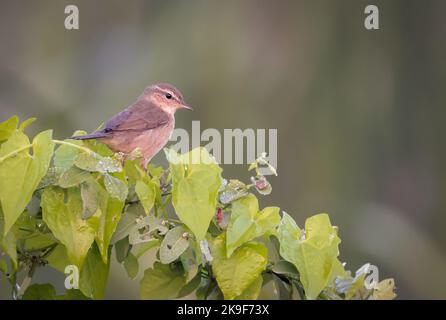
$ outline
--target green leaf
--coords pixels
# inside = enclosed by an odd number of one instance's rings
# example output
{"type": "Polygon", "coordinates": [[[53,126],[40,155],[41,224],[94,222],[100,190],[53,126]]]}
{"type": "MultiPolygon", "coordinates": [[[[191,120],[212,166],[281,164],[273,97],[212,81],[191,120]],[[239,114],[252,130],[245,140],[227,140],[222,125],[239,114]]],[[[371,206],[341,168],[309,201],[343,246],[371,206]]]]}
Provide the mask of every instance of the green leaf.
{"type": "Polygon", "coordinates": [[[194,234],[199,241],[204,239],[211,220],[214,216],[216,208],[218,191],[221,185],[221,169],[205,148],[201,148],[194,149],[188,153],[181,155],[170,149],[165,149],[168,161],[169,159],[173,185],[172,192],[172,203],[179,218],[194,234]]]}
{"type": "Polygon", "coordinates": [[[91,176],[89,172],[80,169],[74,166],[73,166],[62,173],[58,179],[57,183],[60,187],[64,188],[68,188],[77,186],[82,183],[88,180],[91,176]]]}
{"type": "Polygon", "coordinates": [[[81,184],[81,196],[83,204],[83,219],[87,219],[94,215],[100,207],[103,202],[102,197],[107,194],[101,190],[104,190],[97,181],[93,179],[90,179],[81,184]]]}
{"type": "Polygon", "coordinates": [[[135,187],[135,191],[144,208],[146,214],[148,214],[154,205],[156,198],[157,193],[157,189],[159,189],[159,185],[158,185],[152,180],[151,180],[147,183],[143,182],[142,180],[138,180],[136,183],[135,187]]]}
{"type": "Polygon", "coordinates": [[[147,169],[151,176],[160,180],[164,173],[164,168],[160,166],[156,166],[151,163],[149,163],[147,169]]]}
{"type": "Polygon", "coordinates": [[[36,118],[30,118],[24,121],[20,124],[19,129],[20,131],[24,131],[28,126],[37,120],[36,118]]]}
{"type": "Polygon", "coordinates": [[[60,244],[58,244],[48,257],[46,257],[49,266],[62,273],[66,272],[65,271],[66,266],[70,265],[71,263],[69,257],[68,259],[67,251],[64,245],[60,244]]]}
{"type": "Polygon", "coordinates": [[[132,204],[127,206],[118,224],[115,232],[113,235],[110,244],[114,244],[120,240],[128,236],[133,228],[137,225],[137,220],[140,216],[142,218],[144,214],[142,207],[138,204],[132,204]]]}
{"type": "Polygon", "coordinates": [[[321,291],[328,285],[332,275],[332,270],[336,265],[339,252],[338,247],[340,240],[337,234],[337,229],[331,225],[329,218],[327,214],[319,214],[307,219],[305,225],[305,231],[301,230],[290,216],[284,213],[279,229],[280,253],[283,258],[294,264],[299,272],[301,281],[308,299],[316,299],[321,291]]]}
{"type": "Polygon", "coordinates": [[[134,279],[137,275],[139,270],[139,266],[138,259],[134,255],[130,253],[123,262],[125,269],[129,278],[134,279]]]}
{"type": "MultiPolygon", "coordinates": [[[[114,152],[105,144],[100,142],[97,140],[84,140],[85,146],[94,152],[99,156],[106,157],[110,157],[114,156],[114,152]]],[[[96,129],[99,130],[99,129],[100,128],[96,129]]]]}
{"type": "Polygon", "coordinates": [[[197,289],[201,282],[201,274],[196,274],[180,291],[178,295],[178,298],[181,298],[190,294],[197,289]]]}
{"type": "Polygon", "coordinates": [[[142,160],[138,159],[127,159],[124,164],[124,170],[128,180],[129,185],[135,185],[136,182],[141,180],[141,178],[145,178],[147,175],[141,168],[140,161],[142,160]]]}
{"type": "Polygon", "coordinates": [[[15,131],[19,122],[19,118],[16,116],[14,116],[1,123],[0,124],[0,142],[9,139],[9,138],[15,131]]]}
{"type": "Polygon", "coordinates": [[[5,260],[0,260],[0,272],[4,273],[2,274],[7,274],[7,270],[8,270],[7,264],[5,260]]]}
{"type": "Polygon", "coordinates": [[[196,276],[199,270],[199,262],[196,256],[194,247],[193,246],[189,246],[184,253],[181,254],[180,259],[180,260],[187,275],[187,281],[189,281],[196,276]]]}
{"type": "Polygon", "coordinates": [[[66,294],[64,295],[62,295],[56,296],[56,300],[91,300],[83,294],[80,290],[76,289],[69,289],[71,290],[66,290],[66,294]]]}
{"type": "MultiPolygon", "coordinates": [[[[6,234],[24,210],[31,199],[33,193],[42,178],[47,172],[53,152],[54,144],[52,140],[52,131],[48,130],[40,133],[35,137],[32,144],[33,150],[33,155],[30,155],[27,148],[11,157],[9,157],[0,162],[0,199],[4,215],[5,224],[4,227],[4,234],[6,234]]],[[[26,147],[30,143],[28,138],[22,131],[15,131],[6,142],[1,145],[0,150],[0,158],[1,158],[20,148],[26,147]]]]}
{"type": "Polygon", "coordinates": [[[121,263],[126,259],[129,254],[131,249],[132,249],[131,244],[130,246],[128,237],[126,237],[116,242],[114,246],[115,248],[116,258],[119,263],[121,263]]]}
{"type": "Polygon", "coordinates": [[[55,300],[56,298],[56,292],[54,287],[50,284],[34,284],[30,286],[29,286],[25,292],[22,298],[24,300],[55,300]]]}
{"type": "MultiPolygon", "coordinates": [[[[81,151],[77,148],[67,145],[60,145],[56,150],[54,156],[54,166],[62,171],[64,171],[72,167],[77,156],[81,151]]],[[[83,146],[83,141],[73,140],[67,140],[71,143],[79,146],[83,146]]],[[[87,133],[84,131],[76,131],[72,136],[83,135],[87,133]]]]}
{"type": "Polygon", "coordinates": [[[248,194],[248,189],[246,185],[240,181],[236,179],[230,179],[228,183],[225,179],[224,181],[224,185],[220,191],[219,199],[222,204],[228,204],[245,196],[248,194]]]}
{"type": "Polygon", "coordinates": [[[90,247],[94,240],[96,232],[98,228],[98,221],[93,217],[87,220],[83,219],[82,201],[79,188],[71,188],[65,191],[59,188],[52,187],[44,190],[41,203],[43,211],[43,219],[54,235],[67,249],[67,254],[71,262],[79,267],[81,267],[90,247]],[[65,196],[67,200],[65,203],[65,196]]]}
{"type": "Polygon", "coordinates": [[[242,294],[235,298],[235,300],[256,300],[258,297],[260,293],[262,288],[263,280],[262,276],[260,276],[250,284],[249,287],[244,290],[242,294]]]}
{"type": "Polygon", "coordinates": [[[276,274],[285,276],[291,278],[295,279],[299,279],[299,275],[297,270],[295,266],[291,263],[285,260],[278,260],[272,267],[272,271],[276,274]]]}
{"type": "Polygon", "coordinates": [[[108,174],[104,174],[104,184],[107,190],[111,197],[117,199],[122,202],[125,202],[126,199],[128,194],[128,189],[127,184],[123,181],[108,174]]]}
{"type": "Polygon", "coordinates": [[[147,251],[155,247],[159,246],[161,241],[158,239],[150,239],[152,240],[146,242],[137,244],[132,246],[132,253],[138,258],[139,258],[144,255],[147,251]]]}
{"type": "Polygon", "coordinates": [[[121,213],[124,206],[124,203],[119,200],[109,197],[103,188],[100,197],[100,205],[99,209],[100,213],[99,219],[99,223],[95,239],[103,258],[104,262],[107,263],[108,251],[112,236],[116,229],[118,224],[121,217],[121,213]]]}
{"type": "Polygon", "coordinates": [[[149,268],[144,272],[144,276],[140,283],[140,293],[141,299],[152,300],[172,299],[177,297],[180,290],[184,285],[187,280],[183,274],[183,268],[164,264],[155,261],[153,268],[149,268]]]}
{"type": "Polygon", "coordinates": [[[105,263],[107,263],[109,246],[113,235],[117,227],[121,217],[121,213],[124,206],[124,202],[110,197],[104,188],[94,179],[90,179],[87,183],[84,183],[85,187],[81,191],[83,202],[83,218],[86,219],[86,213],[91,216],[91,211],[96,210],[93,214],[93,218],[98,221],[97,230],[96,229],[95,239],[103,259],[105,263]],[[86,206],[90,208],[90,212],[86,211],[86,206]]]}
{"type": "Polygon", "coordinates": [[[120,162],[116,159],[109,157],[103,157],[96,153],[79,153],[75,159],[74,164],[80,169],[92,172],[99,172],[105,174],[105,173],[122,172],[122,166],[120,162]]]}
{"type": "Polygon", "coordinates": [[[254,195],[250,194],[232,203],[232,209],[231,218],[227,230],[226,250],[228,258],[232,254],[234,250],[244,243],[268,233],[272,233],[280,222],[279,207],[267,207],[260,211],[257,198],[254,195]]]}
{"type": "Polygon", "coordinates": [[[3,229],[4,231],[4,219],[3,214],[1,208],[0,209],[0,248],[3,252],[7,254],[11,260],[13,269],[16,270],[18,266],[17,254],[16,243],[16,239],[14,234],[12,230],[10,231],[5,235],[2,234],[4,234],[3,229]]]}
{"type": "Polygon", "coordinates": [[[214,258],[212,265],[212,269],[217,281],[219,287],[224,295],[225,299],[233,299],[241,295],[261,274],[265,270],[267,263],[267,248],[261,243],[252,242],[246,243],[234,251],[234,252],[228,259],[226,253],[225,235],[223,234],[213,240],[211,251],[214,258]]]}
{"type": "Polygon", "coordinates": [[[15,235],[12,230],[10,231],[4,236],[4,216],[1,207],[0,208],[0,248],[3,252],[7,254],[11,260],[12,266],[13,269],[16,270],[18,266],[17,254],[16,243],[16,239],[15,235]]]}
{"type": "Polygon", "coordinates": [[[184,227],[180,226],[170,229],[165,236],[161,244],[159,253],[160,257],[160,261],[164,264],[167,264],[172,262],[179,258],[182,253],[189,247],[189,240],[188,242],[189,235],[184,227]]]}
{"type": "Polygon", "coordinates": [[[167,233],[168,229],[164,224],[162,220],[156,217],[152,216],[145,216],[144,218],[138,219],[136,225],[132,227],[129,236],[129,240],[130,244],[136,244],[141,243],[148,242],[153,240],[154,235],[163,235],[167,233]]]}
{"type": "Polygon", "coordinates": [[[100,253],[97,246],[93,245],[88,253],[83,266],[80,272],[79,283],[79,288],[84,295],[92,299],[103,299],[105,294],[106,284],[108,279],[109,271],[109,264],[104,263],[100,253]]]}

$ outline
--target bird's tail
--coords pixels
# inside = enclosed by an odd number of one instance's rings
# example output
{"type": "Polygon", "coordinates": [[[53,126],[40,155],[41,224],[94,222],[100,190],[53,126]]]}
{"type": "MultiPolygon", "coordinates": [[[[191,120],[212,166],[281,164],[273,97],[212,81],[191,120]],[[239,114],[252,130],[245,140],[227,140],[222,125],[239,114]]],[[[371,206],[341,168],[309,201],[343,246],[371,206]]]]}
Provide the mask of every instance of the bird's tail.
{"type": "Polygon", "coordinates": [[[94,139],[103,138],[107,136],[107,133],[102,131],[98,131],[90,134],[78,136],[73,136],[68,139],[81,140],[85,140],[94,139]]]}

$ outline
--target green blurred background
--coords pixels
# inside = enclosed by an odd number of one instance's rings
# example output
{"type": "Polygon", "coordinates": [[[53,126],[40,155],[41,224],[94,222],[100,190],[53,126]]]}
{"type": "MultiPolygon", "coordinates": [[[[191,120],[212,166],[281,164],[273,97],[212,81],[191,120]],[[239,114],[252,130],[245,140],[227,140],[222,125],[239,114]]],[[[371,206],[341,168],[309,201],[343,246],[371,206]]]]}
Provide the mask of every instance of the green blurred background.
{"type": "MultiPolygon", "coordinates": [[[[380,278],[395,277],[399,298],[446,298],[446,209],[446,150],[444,141],[446,58],[446,1],[364,1],[360,0],[332,1],[313,0],[299,1],[227,1],[193,0],[186,1],[100,0],[93,1],[1,0],[0,5],[0,121],[17,114],[22,118],[37,117],[38,121],[28,130],[30,134],[52,127],[57,138],[65,138],[77,129],[92,131],[104,121],[134,101],[146,85],[158,82],[169,82],[179,87],[195,111],[177,113],[177,127],[190,130],[192,120],[201,120],[201,128],[278,128],[278,177],[272,178],[273,194],[261,199],[262,205],[277,205],[290,214],[302,225],[306,217],[319,212],[330,212],[332,223],[339,226],[341,239],[341,261],[346,261],[348,269],[355,270],[367,261],[380,267],[380,278]],[[64,29],[64,7],[75,3],[80,9],[80,30],[68,31],[64,29]],[[364,7],[374,3],[380,10],[380,31],[367,31],[364,27],[364,7]]],[[[108,286],[107,298],[138,298],[138,281],[127,280],[122,266],[114,264],[108,286]]],[[[224,176],[250,179],[245,165],[224,165],[224,176]]],[[[55,281],[63,287],[63,275],[54,272],[39,270],[35,282],[55,281]]],[[[7,297],[6,283],[0,282],[0,297],[7,297]]],[[[164,158],[159,155],[154,161],[163,165],[164,158]]],[[[144,263],[151,264],[149,255],[144,263]]]]}

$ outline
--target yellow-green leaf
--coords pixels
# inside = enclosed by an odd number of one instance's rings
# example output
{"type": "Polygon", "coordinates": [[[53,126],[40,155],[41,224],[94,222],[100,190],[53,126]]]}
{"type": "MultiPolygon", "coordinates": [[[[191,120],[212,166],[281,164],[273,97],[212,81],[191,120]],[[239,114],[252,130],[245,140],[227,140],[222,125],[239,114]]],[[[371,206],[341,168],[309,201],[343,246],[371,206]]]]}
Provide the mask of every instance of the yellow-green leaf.
{"type": "Polygon", "coordinates": [[[225,299],[233,299],[239,296],[252,285],[265,269],[267,264],[267,249],[264,244],[253,242],[245,243],[234,251],[234,252],[228,259],[226,253],[225,235],[223,233],[212,241],[211,251],[214,258],[212,265],[212,270],[216,278],[219,287],[224,295],[225,299]]]}
{"type": "Polygon", "coordinates": [[[316,299],[320,293],[329,283],[333,276],[332,270],[337,267],[338,246],[341,241],[337,235],[337,229],[331,225],[329,218],[327,214],[319,214],[307,219],[305,225],[305,230],[301,230],[290,216],[285,213],[284,214],[279,227],[278,235],[280,243],[280,253],[283,258],[294,264],[299,272],[301,281],[305,290],[306,297],[309,299],[316,299]]]}
{"type": "Polygon", "coordinates": [[[123,264],[129,278],[133,279],[137,276],[139,269],[139,265],[137,257],[131,253],[129,253],[127,257],[124,259],[123,264]]]}
{"type": "Polygon", "coordinates": [[[170,149],[166,149],[166,155],[170,163],[173,184],[172,193],[172,202],[176,212],[181,221],[192,231],[198,240],[203,240],[205,236],[210,223],[215,213],[217,202],[217,197],[218,191],[221,185],[221,169],[205,148],[200,147],[194,149],[188,153],[181,155],[170,149]]]}
{"type": "Polygon", "coordinates": [[[163,264],[167,264],[172,262],[179,258],[182,253],[189,247],[188,234],[183,226],[178,226],[168,231],[163,240],[161,244],[159,254],[160,260],[163,264]]]}
{"type": "Polygon", "coordinates": [[[17,257],[16,242],[16,238],[12,230],[10,230],[5,236],[3,231],[4,227],[4,219],[3,214],[1,208],[0,209],[0,248],[3,252],[7,254],[11,260],[13,269],[16,270],[18,265],[17,257]]]}
{"type": "MultiPolygon", "coordinates": [[[[79,149],[68,145],[60,145],[56,150],[54,154],[54,166],[60,170],[63,171],[68,169],[74,165],[74,161],[79,153],[81,152],[79,149]]],[[[83,145],[83,141],[75,140],[67,140],[72,144],[76,145],[81,146],[83,145]]],[[[77,131],[73,133],[73,136],[77,136],[86,134],[86,131],[77,131]]]]}
{"type": "Polygon", "coordinates": [[[102,256],[103,261],[107,264],[109,255],[108,252],[110,243],[113,235],[121,218],[121,213],[124,206],[124,202],[120,200],[110,197],[104,189],[98,184],[96,188],[98,191],[98,195],[99,207],[98,212],[99,222],[95,238],[97,244],[102,256]]]}
{"type": "Polygon", "coordinates": [[[36,118],[30,118],[24,121],[20,124],[19,129],[20,131],[24,131],[28,126],[37,120],[36,118]]]}
{"type": "Polygon", "coordinates": [[[8,232],[25,208],[31,199],[33,193],[42,178],[46,173],[53,153],[54,143],[52,140],[52,131],[48,130],[40,133],[35,137],[32,143],[33,155],[30,154],[27,147],[30,143],[28,138],[23,132],[16,130],[5,143],[0,146],[0,199],[4,215],[4,235],[8,232]]]}
{"type": "Polygon", "coordinates": [[[232,203],[232,209],[231,218],[227,230],[226,251],[228,258],[232,254],[234,250],[244,243],[268,233],[274,232],[275,229],[280,221],[279,207],[267,207],[260,211],[257,198],[251,194],[248,195],[232,203]]]}
{"type": "Polygon", "coordinates": [[[0,142],[6,140],[13,134],[16,129],[19,122],[19,118],[17,116],[13,116],[0,124],[0,142]]]}
{"type": "Polygon", "coordinates": [[[76,186],[89,179],[91,174],[87,171],[82,170],[74,166],[72,166],[61,174],[58,179],[57,183],[60,187],[65,188],[75,187],[76,186]]]}
{"type": "Polygon", "coordinates": [[[60,244],[58,244],[48,257],[46,257],[49,266],[60,272],[64,273],[66,266],[72,264],[72,263],[68,257],[67,252],[67,251],[64,245],[60,244]]]}
{"type": "Polygon", "coordinates": [[[96,245],[93,245],[88,253],[83,266],[80,272],[79,281],[79,289],[86,297],[94,299],[103,299],[105,294],[106,284],[108,279],[110,264],[104,263],[100,253],[96,245]]]}
{"type": "Polygon", "coordinates": [[[71,262],[79,267],[81,267],[95,237],[96,231],[98,228],[98,221],[96,217],[92,217],[87,220],[82,219],[83,211],[82,201],[79,188],[72,188],[65,190],[56,187],[46,188],[42,195],[41,205],[43,210],[43,219],[54,235],[67,249],[67,254],[71,262]],[[65,202],[65,197],[68,200],[65,202]]]}
{"type": "Polygon", "coordinates": [[[252,282],[249,286],[242,294],[235,298],[235,300],[256,300],[258,297],[261,291],[263,282],[263,277],[259,276],[257,279],[252,282]]]}
{"type": "Polygon", "coordinates": [[[135,191],[144,208],[145,213],[148,214],[154,205],[156,199],[157,189],[160,187],[152,180],[151,180],[147,183],[141,180],[138,180],[135,185],[135,191]]]}
{"type": "Polygon", "coordinates": [[[128,193],[128,189],[127,185],[124,181],[113,176],[107,173],[105,173],[104,178],[104,184],[107,190],[107,191],[111,197],[123,202],[126,200],[128,193]]]}
{"type": "Polygon", "coordinates": [[[54,300],[56,297],[56,291],[52,284],[34,284],[27,288],[22,298],[24,300],[54,300]]]}
{"type": "Polygon", "coordinates": [[[105,157],[93,152],[89,154],[84,152],[78,154],[74,160],[74,164],[78,167],[83,170],[94,172],[108,173],[117,172],[122,172],[122,165],[117,159],[109,157],[105,157]]]}
{"type": "Polygon", "coordinates": [[[121,218],[111,239],[111,244],[114,244],[120,240],[128,236],[132,230],[133,227],[136,226],[138,218],[143,216],[144,212],[142,208],[139,204],[131,204],[126,207],[124,213],[122,213],[121,218]]]}
{"type": "Polygon", "coordinates": [[[140,283],[140,295],[141,299],[152,300],[172,299],[177,297],[181,288],[186,284],[186,278],[183,273],[183,268],[164,264],[155,261],[153,268],[149,268],[144,272],[144,276],[140,283]]]}

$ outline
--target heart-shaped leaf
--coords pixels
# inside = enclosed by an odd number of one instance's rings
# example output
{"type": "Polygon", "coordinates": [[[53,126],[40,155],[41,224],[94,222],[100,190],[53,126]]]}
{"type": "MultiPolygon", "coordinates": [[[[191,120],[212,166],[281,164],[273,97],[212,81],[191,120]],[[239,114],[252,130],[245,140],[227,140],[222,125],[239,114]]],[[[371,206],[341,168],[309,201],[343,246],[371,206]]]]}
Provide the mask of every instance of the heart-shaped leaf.
{"type": "Polygon", "coordinates": [[[37,187],[41,179],[46,175],[54,149],[54,143],[52,139],[52,131],[48,130],[40,133],[35,137],[32,143],[33,153],[31,156],[27,148],[30,144],[28,137],[22,131],[16,130],[5,143],[0,146],[0,201],[2,206],[4,217],[4,235],[6,235],[32,198],[32,194],[37,187]],[[8,155],[15,154],[12,156],[8,155]]]}
{"type": "Polygon", "coordinates": [[[160,255],[160,260],[163,264],[167,264],[172,262],[179,258],[182,253],[189,247],[189,235],[184,227],[178,226],[168,231],[163,240],[161,244],[159,253],[160,255]]]}
{"type": "Polygon", "coordinates": [[[226,247],[224,233],[213,241],[211,250],[214,257],[212,265],[212,269],[217,281],[219,287],[224,295],[225,299],[233,299],[242,294],[260,275],[267,265],[267,248],[261,243],[252,242],[246,243],[234,251],[234,252],[228,259],[225,250],[226,247]]]}
{"type": "Polygon", "coordinates": [[[140,284],[140,293],[141,299],[155,300],[158,299],[169,299],[176,298],[180,290],[184,285],[186,281],[182,268],[163,264],[159,262],[155,262],[153,267],[146,270],[140,284]]]}
{"type": "Polygon", "coordinates": [[[278,233],[280,244],[280,253],[283,258],[294,264],[299,272],[301,281],[308,299],[316,299],[321,291],[327,286],[329,281],[334,277],[332,271],[337,265],[338,247],[340,240],[337,234],[337,229],[331,225],[329,218],[327,214],[322,214],[316,215],[307,219],[305,225],[305,230],[301,230],[290,216],[285,213],[280,224],[278,233]]]}
{"type": "Polygon", "coordinates": [[[123,180],[116,178],[107,173],[104,176],[104,184],[107,190],[111,197],[119,200],[123,203],[126,199],[128,194],[128,188],[126,184],[123,180]]]}
{"type": "Polygon", "coordinates": [[[217,197],[221,184],[221,169],[205,148],[196,148],[188,153],[181,155],[170,149],[166,149],[166,155],[170,163],[173,184],[172,193],[172,202],[176,212],[181,221],[191,230],[198,240],[203,240],[210,223],[215,213],[217,202],[217,197]]]}
{"type": "Polygon", "coordinates": [[[54,235],[67,249],[67,254],[71,262],[75,264],[80,268],[94,240],[96,232],[98,228],[98,220],[93,218],[86,220],[82,219],[83,213],[81,196],[79,189],[71,188],[65,191],[59,188],[53,187],[44,190],[42,197],[41,203],[43,211],[43,219],[54,235]],[[68,200],[65,202],[65,197],[68,200]]]}
{"type": "Polygon", "coordinates": [[[141,219],[138,219],[136,225],[132,227],[132,228],[129,234],[129,240],[130,244],[136,244],[141,243],[148,242],[152,240],[156,234],[160,235],[164,235],[168,232],[168,228],[164,224],[162,220],[153,216],[146,216],[141,219]]]}
{"type": "Polygon", "coordinates": [[[226,252],[228,257],[232,254],[235,249],[244,243],[268,233],[273,233],[280,221],[279,208],[277,207],[267,207],[260,211],[257,198],[254,195],[250,194],[232,203],[232,209],[231,218],[227,229],[226,252]]]}
{"type": "Polygon", "coordinates": [[[77,186],[83,182],[88,180],[90,177],[90,173],[86,171],[80,169],[74,166],[72,166],[72,167],[63,172],[59,177],[57,183],[60,187],[64,188],[68,188],[72,187],[77,186]]]}

